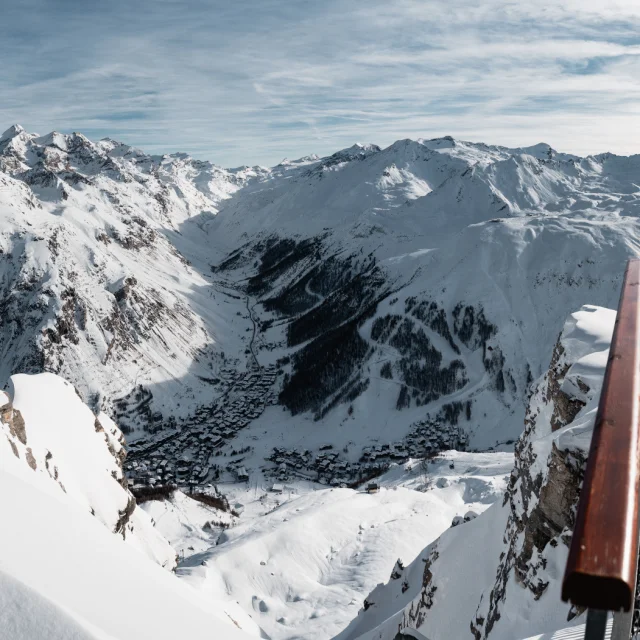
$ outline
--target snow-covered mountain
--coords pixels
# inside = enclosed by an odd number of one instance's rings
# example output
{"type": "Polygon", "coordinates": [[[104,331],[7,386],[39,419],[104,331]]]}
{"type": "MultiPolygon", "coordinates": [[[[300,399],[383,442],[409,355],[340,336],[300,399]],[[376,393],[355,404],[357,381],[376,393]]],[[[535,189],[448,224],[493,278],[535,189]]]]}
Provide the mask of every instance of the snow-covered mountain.
{"type": "Polygon", "coordinates": [[[470,435],[471,446],[489,446],[518,436],[528,382],[542,373],[565,316],[585,302],[614,306],[625,258],[637,251],[636,215],[640,193],[634,181],[640,158],[605,155],[583,158],[557,153],[545,144],[518,150],[444,139],[397,142],[385,149],[359,144],[323,159],[313,156],[273,167],[226,170],[179,154],[155,157],[108,139],[94,144],[80,134],[35,136],[15,125],[0,137],[0,210],[2,217],[2,377],[14,372],[50,370],[71,380],[91,407],[107,411],[125,431],[135,434],[198,423],[196,412],[204,407],[211,413],[217,399],[225,397],[238,374],[273,366],[263,382],[294,417],[283,417],[275,407],[258,419],[257,431],[278,421],[287,433],[316,433],[319,441],[405,442],[421,420],[444,421],[470,435]]]}
{"type": "MultiPolygon", "coordinates": [[[[181,575],[215,601],[229,592],[276,639],[304,627],[307,639],[335,633],[352,617],[337,605],[340,598],[359,599],[390,573],[391,555],[405,554],[407,578],[381,589],[391,604],[382,612],[370,607],[344,632],[351,638],[425,624],[435,640],[445,633],[446,608],[423,614],[432,584],[408,557],[436,538],[474,497],[462,491],[451,510],[432,496],[441,515],[423,539],[413,536],[402,549],[388,544],[390,530],[357,550],[368,558],[354,583],[333,591],[324,583],[338,576],[343,558],[330,549],[344,546],[362,505],[352,489],[368,479],[447,450],[509,450],[525,426],[530,431],[534,403],[566,319],[585,304],[615,309],[626,259],[639,249],[640,158],[604,154],[583,158],[560,153],[543,144],[517,150],[451,139],[401,140],[386,148],[358,144],[321,159],[314,155],[274,166],[225,169],[178,154],[155,157],[109,139],[93,143],[80,134],[31,135],[16,125],[0,136],[0,376],[6,382],[12,374],[51,372],[67,379],[102,425],[90,446],[119,450],[118,427],[125,435],[129,452],[123,469],[136,487],[177,483],[184,487],[218,482],[261,516],[266,515],[258,500],[274,482],[290,487],[330,485],[321,496],[302,494],[259,526],[240,519],[216,548],[202,527],[211,521],[177,493],[166,505],[151,504],[122,518],[132,507],[119,465],[105,459],[113,484],[83,485],[83,464],[64,462],[69,442],[40,441],[36,428],[25,444],[12,426],[9,438],[26,470],[33,464],[56,492],[69,485],[80,509],[93,510],[105,531],[146,550],[152,561],[170,567],[175,559],[160,531],[186,554],[181,575]],[[244,563],[251,554],[277,555],[285,539],[295,551],[290,569],[302,576],[292,592],[282,574],[244,563]],[[314,555],[304,557],[304,522],[332,522],[335,501],[354,513],[339,527],[318,531],[314,555]],[[162,517],[165,528],[130,524],[145,511],[162,517]],[[98,509],[92,495],[104,490],[113,497],[98,509]],[[288,533],[271,537],[271,526],[288,533]],[[327,625],[314,622],[324,610],[327,625]]],[[[510,629],[495,613],[535,602],[540,549],[501,548],[503,534],[528,525],[512,486],[505,505],[440,537],[433,576],[450,575],[468,530],[476,529],[508,559],[503,564],[489,550],[464,602],[478,613],[467,617],[477,637],[509,637],[510,629]],[[515,574],[526,589],[522,601],[501,597],[515,574]]],[[[532,614],[531,633],[557,628],[567,611],[532,607],[550,624],[532,614]]],[[[31,379],[15,376],[12,404],[28,424],[28,403],[22,404],[20,386],[31,379]]],[[[522,459],[529,442],[527,432],[517,445],[516,480],[530,460],[522,459]]],[[[398,506],[401,522],[416,508],[412,495],[398,506]]],[[[447,490],[443,487],[421,481],[421,489],[447,490]]],[[[548,566],[560,567],[561,547],[548,566]]],[[[398,496],[413,482],[396,482],[398,496]]]]}

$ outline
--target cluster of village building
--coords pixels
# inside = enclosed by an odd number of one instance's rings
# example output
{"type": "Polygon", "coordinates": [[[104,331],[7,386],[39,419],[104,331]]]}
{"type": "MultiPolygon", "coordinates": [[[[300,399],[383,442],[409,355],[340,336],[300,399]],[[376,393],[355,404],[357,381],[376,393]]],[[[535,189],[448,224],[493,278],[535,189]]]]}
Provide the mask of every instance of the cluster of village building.
{"type": "Polygon", "coordinates": [[[219,477],[223,466],[219,460],[225,444],[240,430],[262,414],[266,406],[277,403],[277,396],[273,391],[276,374],[274,366],[258,370],[254,369],[239,374],[233,370],[222,370],[228,382],[227,390],[212,406],[200,408],[194,415],[168,434],[160,437],[149,436],[135,441],[130,445],[125,469],[132,485],[200,485],[219,477]]]}
{"type": "Polygon", "coordinates": [[[279,482],[285,482],[296,477],[315,480],[322,484],[334,486],[349,486],[361,479],[370,478],[388,467],[391,462],[401,462],[411,458],[423,458],[432,456],[443,450],[452,449],[464,450],[468,443],[468,435],[459,427],[428,418],[413,424],[409,433],[402,442],[377,444],[364,448],[358,462],[349,462],[329,444],[323,446],[317,454],[307,450],[291,449],[275,447],[267,459],[275,464],[265,472],[279,482]]]}
{"type": "MultiPolygon", "coordinates": [[[[199,409],[191,419],[165,436],[150,436],[131,444],[125,470],[133,485],[174,485],[195,487],[219,480],[244,482],[250,479],[241,455],[248,450],[234,451],[231,442],[235,434],[261,415],[267,405],[277,403],[275,391],[276,370],[272,367],[262,369],[252,369],[241,375],[232,370],[223,371],[228,382],[228,389],[212,406],[199,409]]],[[[407,436],[400,442],[376,443],[363,449],[358,460],[354,462],[346,449],[340,454],[330,443],[320,447],[318,451],[276,447],[264,458],[273,464],[265,469],[265,475],[278,484],[297,478],[312,480],[329,486],[350,486],[374,477],[388,467],[391,462],[401,462],[410,458],[425,458],[451,448],[464,450],[468,443],[468,436],[460,427],[437,419],[427,418],[413,424],[407,436]]]]}
{"type": "MultiPolygon", "coordinates": [[[[440,451],[454,449],[462,451],[466,450],[469,441],[468,434],[459,426],[440,420],[428,417],[413,424],[409,433],[405,438],[403,450],[409,455],[404,457],[416,458],[421,457],[428,457],[440,451]]],[[[398,444],[395,451],[399,451],[398,444]]]]}

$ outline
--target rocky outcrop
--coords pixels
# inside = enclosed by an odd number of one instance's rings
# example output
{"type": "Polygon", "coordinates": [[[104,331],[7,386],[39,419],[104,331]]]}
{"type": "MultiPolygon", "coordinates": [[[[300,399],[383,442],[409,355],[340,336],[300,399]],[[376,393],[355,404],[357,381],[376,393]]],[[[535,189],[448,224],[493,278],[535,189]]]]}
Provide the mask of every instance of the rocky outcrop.
{"type": "MultiPolygon", "coordinates": [[[[25,423],[20,411],[12,406],[12,402],[8,401],[3,404],[0,408],[0,423],[6,426],[8,432],[6,436],[12,452],[16,458],[20,459],[20,455],[18,445],[24,445],[23,457],[29,467],[33,470],[37,470],[37,462],[33,454],[31,447],[27,446],[27,439],[25,423]]],[[[6,396],[7,401],[9,396],[6,396]]]]}
{"type": "MultiPolygon", "coordinates": [[[[553,404],[553,412],[551,418],[551,425],[553,432],[573,421],[579,410],[583,407],[585,403],[579,399],[571,396],[561,390],[561,385],[563,380],[570,367],[570,363],[564,358],[565,350],[560,339],[555,346],[547,377],[547,381],[546,402],[553,404]]],[[[586,384],[582,383],[582,393],[586,393],[590,390],[586,384]]]]}
{"type": "Polygon", "coordinates": [[[19,410],[13,408],[12,404],[9,402],[0,407],[0,417],[7,426],[10,434],[25,446],[27,444],[25,424],[21,414],[19,410]]]}
{"type": "Polygon", "coordinates": [[[434,545],[425,561],[421,590],[419,600],[412,603],[407,611],[405,611],[400,627],[401,629],[408,628],[412,628],[419,629],[423,624],[428,612],[432,608],[434,601],[434,596],[438,588],[434,581],[434,576],[432,571],[432,567],[439,557],[439,553],[436,545],[434,545]]]}

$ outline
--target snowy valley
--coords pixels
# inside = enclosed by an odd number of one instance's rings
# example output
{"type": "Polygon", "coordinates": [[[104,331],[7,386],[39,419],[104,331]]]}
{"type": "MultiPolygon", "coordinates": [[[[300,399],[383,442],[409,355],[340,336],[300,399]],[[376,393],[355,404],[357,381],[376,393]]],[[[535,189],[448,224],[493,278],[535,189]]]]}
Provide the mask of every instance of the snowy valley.
{"type": "Polygon", "coordinates": [[[398,637],[518,640],[582,624],[584,616],[560,601],[559,590],[579,489],[626,260],[639,252],[640,156],[572,156],[542,144],[518,150],[451,139],[401,140],[385,149],[362,143],[323,158],[311,156],[266,167],[223,168],[179,154],[154,156],[108,138],[95,143],[78,133],[37,136],[15,125],[0,136],[0,365],[6,396],[0,403],[1,500],[10,526],[3,528],[3,546],[16,552],[0,559],[0,623],[17,625],[16,638],[36,637],[19,614],[22,606],[38,607],[50,638],[202,637],[295,639],[394,640],[398,637]]]}

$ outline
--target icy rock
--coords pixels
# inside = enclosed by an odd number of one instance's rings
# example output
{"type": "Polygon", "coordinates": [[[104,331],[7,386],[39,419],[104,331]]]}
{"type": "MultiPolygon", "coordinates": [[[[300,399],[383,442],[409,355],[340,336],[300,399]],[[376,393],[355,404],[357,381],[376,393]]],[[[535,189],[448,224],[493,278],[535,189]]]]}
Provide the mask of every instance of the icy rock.
{"type": "Polygon", "coordinates": [[[451,527],[455,527],[465,522],[464,518],[463,517],[458,515],[453,518],[451,525],[451,527]]]}
{"type": "Polygon", "coordinates": [[[402,576],[404,569],[404,565],[401,559],[398,559],[396,562],[393,570],[390,577],[392,580],[396,580],[402,577],[402,576]]]}

